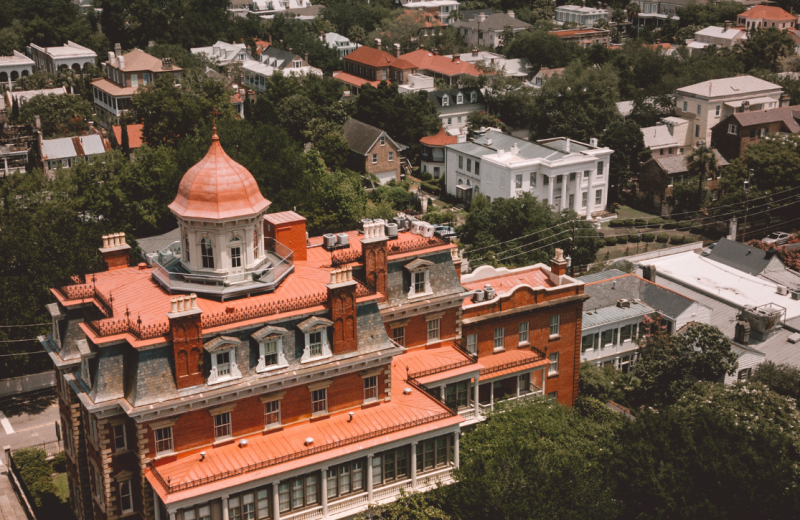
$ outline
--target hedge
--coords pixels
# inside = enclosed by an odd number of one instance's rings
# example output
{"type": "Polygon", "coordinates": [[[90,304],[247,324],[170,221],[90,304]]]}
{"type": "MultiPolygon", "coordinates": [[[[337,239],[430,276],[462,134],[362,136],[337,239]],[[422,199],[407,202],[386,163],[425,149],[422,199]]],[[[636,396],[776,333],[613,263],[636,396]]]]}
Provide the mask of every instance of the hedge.
{"type": "Polygon", "coordinates": [[[660,228],[663,222],[662,219],[658,218],[652,218],[654,219],[650,219],[647,225],[647,227],[652,228],[660,228]]]}
{"type": "Polygon", "coordinates": [[[656,237],[655,234],[651,233],[646,233],[642,234],[642,241],[645,242],[654,242],[656,237]]]}
{"type": "Polygon", "coordinates": [[[671,244],[678,245],[682,244],[686,242],[685,237],[682,235],[677,235],[677,234],[671,236],[669,242],[671,244]]]}
{"type": "Polygon", "coordinates": [[[674,220],[665,220],[662,225],[663,230],[664,229],[675,229],[677,225],[676,221],[674,220]]]}
{"type": "Polygon", "coordinates": [[[681,230],[685,230],[691,227],[692,224],[691,221],[685,220],[683,221],[678,222],[677,227],[677,228],[681,230]]]}
{"type": "Polygon", "coordinates": [[[637,227],[644,227],[647,225],[647,221],[644,219],[635,219],[634,224],[637,227]]]}
{"type": "Polygon", "coordinates": [[[656,237],[656,241],[659,243],[667,243],[669,239],[669,234],[665,233],[659,233],[656,237]]]}
{"type": "Polygon", "coordinates": [[[692,225],[690,229],[690,232],[694,234],[699,234],[703,233],[704,229],[705,228],[701,225],[692,225]]]}
{"type": "Polygon", "coordinates": [[[639,235],[637,234],[632,234],[628,235],[628,241],[631,243],[639,243],[640,241],[639,235]]]}
{"type": "Polygon", "coordinates": [[[21,478],[36,508],[41,510],[56,507],[59,501],[52,477],[53,469],[46,459],[46,452],[40,448],[27,448],[16,451],[13,455],[14,462],[19,470],[21,478]]]}
{"type": "Polygon", "coordinates": [[[605,241],[605,245],[608,246],[613,246],[617,244],[617,239],[614,237],[609,237],[604,239],[605,241]]]}
{"type": "Polygon", "coordinates": [[[626,235],[620,235],[622,236],[617,236],[616,239],[618,244],[626,244],[628,241],[628,236],[626,235]]]}

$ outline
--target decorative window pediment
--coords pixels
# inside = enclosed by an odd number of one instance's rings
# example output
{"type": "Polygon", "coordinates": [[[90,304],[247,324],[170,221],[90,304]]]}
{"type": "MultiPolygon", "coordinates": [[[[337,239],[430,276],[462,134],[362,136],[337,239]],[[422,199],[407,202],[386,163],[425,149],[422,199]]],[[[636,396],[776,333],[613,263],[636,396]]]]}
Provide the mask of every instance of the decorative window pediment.
{"type": "Polygon", "coordinates": [[[242,377],[236,358],[236,348],[241,342],[236,338],[225,336],[220,336],[208,342],[204,346],[205,351],[210,353],[211,357],[211,367],[208,379],[209,385],[240,378],[242,377]]]}
{"type": "Polygon", "coordinates": [[[410,273],[410,288],[408,296],[410,298],[433,294],[430,282],[430,269],[434,264],[430,261],[418,258],[404,266],[410,273]]]}
{"type": "Polygon", "coordinates": [[[259,343],[259,358],[256,370],[257,373],[262,373],[288,367],[288,362],[284,354],[283,345],[283,338],[290,333],[283,327],[267,326],[250,335],[259,343]]]}
{"type": "Polygon", "coordinates": [[[300,362],[305,363],[324,359],[332,356],[330,344],[328,337],[327,329],[333,325],[332,321],[318,316],[314,316],[298,324],[298,328],[305,334],[305,344],[303,353],[300,362]]]}

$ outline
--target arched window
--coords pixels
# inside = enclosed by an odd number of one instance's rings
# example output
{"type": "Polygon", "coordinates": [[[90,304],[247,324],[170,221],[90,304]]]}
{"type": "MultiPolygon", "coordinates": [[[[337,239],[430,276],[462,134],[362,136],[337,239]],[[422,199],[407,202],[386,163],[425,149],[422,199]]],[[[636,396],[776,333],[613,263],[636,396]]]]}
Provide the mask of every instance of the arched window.
{"type": "Polygon", "coordinates": [[[255,260],[259,259],[260,255],[259,238],[258,230],[256,229],[253,234],[253,257],[255,260]]]}
{"type": "Polygon", "coordinates": [[[0,72],[0,82],[5,83],[8,81],[8,74],[5,72],[0,72]]]}
{"type": "Polygon", "coordinates": [[[185,258],[186,262],[190,262],[190,251],[189,240],[188,235],[185,235],[184,239],[185,249],[185,258]]]}
{"type": "Polygon", "coordinates": [[[234,268],[242,267],[241,240],[238,236],[234,236],[231,240],[230,253],[231,267],[234,268]]]}
{"type": "Polygon", "coordinates": [[[214,264],[213,247],[211,241],[207,238],[203,238],[201,242],[201,252],[202,264],[203,268],[209,268],[213,269],[215,267],[214,264]]]}
{"type": "Polygon", "coordinates": [[[11,74],[11,80],[14,81],[18,80],[19,76],[19,73],[16,71],[12,71],[11,74]]]}

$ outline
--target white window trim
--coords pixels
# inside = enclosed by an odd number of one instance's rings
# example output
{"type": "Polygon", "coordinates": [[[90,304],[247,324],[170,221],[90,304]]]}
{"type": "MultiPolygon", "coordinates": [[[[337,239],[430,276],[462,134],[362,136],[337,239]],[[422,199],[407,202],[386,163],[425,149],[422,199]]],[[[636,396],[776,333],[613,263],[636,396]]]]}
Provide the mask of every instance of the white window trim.
{"type": "Polygon", "coordinates": [[[522,333],[524,332],[526,336],[526,340],[519,341],[519,346],[526,346],[530,345],[530,322],[526,321],[519,324],[519,333],[521,338],[522,333]],[[523,324],[525,328],[523,332],[523,324]]]}
{"type": "Polygon", "coordinates": [[[120,509],[123,514],[130,513],[134,511],[133,502],[131,482],[130,480],[124,480],[126,481],[119,482],[118,486],[120,498],[120,509]],[[130,508],[123,508],[123,499],[122,501],[123,493],[123,488],[127,488],[127,495],[129,499],[130,508]]]}
{"type": "Polygon", "coordinates": [[[379,390],[380,386],[379,381],[379,372],[375,371],[367,374],[363,374],[362,376],[363,404],[371,403],[375,402],[379,400],[379,390]],[[368,379],[373,377],[375,378],[375,396],[373,397],[367,398],[366,394],[367,390],[366,383],[368,379]]]}
{"type": "Polygon", "coordinates": [[[493,353],[505,352],[505,327],[496,327],[493,331],[493,353]],[[502,339],[502,345],[498,347],[497,342],[498,339],[502,339]],[[497,333],[498,329],[501,333],[500,337],[498,338],[497,333]]]}
{"type": "Polygon", "coordinates": [[[263,373],[277,370],[288,367],[288,362],[283,351],[283,339],[281,335],[272,335],[274,336],[269,336],[258,342],[259,346],[259,354],[258,363],[256,369],[256,373],[263,373]],[[274,365],[266,365],[265,361],[266,351],[266,344],[276,340],[277,344],[277,363],[274,365]]]}
{"type": "Polygon", "coordinates": [[[559,374],[559,366],[558,368],[559,360],[559,352],[550,353],[548,358],[549,362],[548,369],[548,376],[557,375],[559,374]]]}
{"type": "Polygon", "coordinates": [[[232,420],[232,410],[225,410],[218,413],[213,414],[214,428],[214,441],[217,442],[229,439],[233,437],[232,420]],[[227,425],[228,431],[227,435],[217,436],[217,428],[221,427],[216,425],[216,418],[226,414],[228,415],[228,420],[227,425]]]}
{"type": "MultiPolygon", "coordinates": [[[[283,391],[281,392],[275,393],[260,397],[261,402],[264,407],[269,403],[278,401],[278,422],[269,424],[265,423],[264,430],[269,430],[283,426],[282,425],[282,407],[280,403],[285,396],[287,392],[283,391]]],[[[266,416],[266,412],[264,412],[264,416],[266,416]]],[[[266,417],[264,417],[264,421],[266,421],[266,417]]]]}
{"type": "Polygon", "coordinates": [[[230,346],[229,348],[219,349],[211,353],[211,363],[212,365],[208,379],[208,384],[210,385],[241,378],[242,376],[236,360],[236,350],[234,346],[230,346]],[[218,376],[217,371],[217,355],[225,353],[226,352],[230,353],[230,371],[228,375],[224,376],[218,376]]]}
{"type": "Polygon", "coordinates": [[[408,296],[409,299],[413,298],[417,298],[425,296],[429,296],[433,295],[433,293],[430,282],[430,268],[426,266],[416,269],[410,271],[411,275],[411,279],[410,288],[408,296]],[[425,288],[424,292],[417,293],[415,289],[415,275],[418,273],[423,273],[425,277],[425,281],[424,282],[425,288]]]}
{"type": "Polygon", "coordinates": [[[557,319],[555,325],[557,328],[555,335],[551,333],[549,337],[552,339],[552,338],[556,338],[560,337],[560,314],[551,315],[549,327],[550,325],[550,330],[548,331],[552,332],[552,328],[554,324],[553,322],[553,318],[557,319]]]}
{"type": "Polygon", "coordinates": [[[327,331],[328,327],[321,325],[308,330],[304,333],[305,339],[305,344],[302,356],[300,362],[303,363],[308,363],[332,357],[332,353],[329,342],[327,331]],[[321,332],[322,352],[319,356],[311,357],[310,346],[310,335],[317,332],[321,332]]]}
{"type": "Polygon", "coordinates": [[[441,324],[442,324],[441,319],[445,312],[437,312],[439,313],[430,314],[425,316],[426,326],[426,344],[433,344],[441,342],[442,335],[441,324]],[[429,324],[434,321],[437,321],[437,338],[428,338],[429,330],[429,324]]]}
{"type": "Polygon", "coordinates": [[[478,348],[478,333],[467,334],[467,351],[474,354],[477,354],[478,348]],[[473,342],[474,339],[474,344],[473,342]]]}

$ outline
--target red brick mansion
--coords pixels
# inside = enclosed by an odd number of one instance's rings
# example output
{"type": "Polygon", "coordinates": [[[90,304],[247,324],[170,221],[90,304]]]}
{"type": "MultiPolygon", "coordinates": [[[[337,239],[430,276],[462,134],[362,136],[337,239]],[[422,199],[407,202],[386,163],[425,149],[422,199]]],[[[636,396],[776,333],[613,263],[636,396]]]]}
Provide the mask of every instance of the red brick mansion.
{"type": "Polygon", "coordinates": [[[460,428],[480,421],[498,401],[548,395],[569,406],[577,395],[584,284],[568,276],[559,250],[551,263],[511,270],[482,267],[463,277],[456,246],[435,236],[425,224],[370,222],[357,231],[307,238],[304,218],[293,212],[272,213],[251,174],[225,154],[215,134],[206,157],[185,174],[170,209],[178,220],[180,239],[139,265],[130,265],[130,248],[121,234],[103,237],[102,253],[108,270],[74,278],[74,283],[53,289],[52,333],[40,340],[54,360],[73,511],[82,520],[128,518],[175,520],[334,519],[353,515],[371,504],[393,501],[402,490],[425,490],[450,481],[453,468],[458,466],[460,428]]]}

